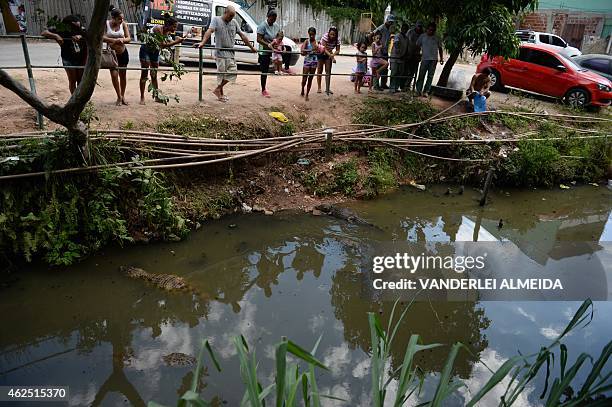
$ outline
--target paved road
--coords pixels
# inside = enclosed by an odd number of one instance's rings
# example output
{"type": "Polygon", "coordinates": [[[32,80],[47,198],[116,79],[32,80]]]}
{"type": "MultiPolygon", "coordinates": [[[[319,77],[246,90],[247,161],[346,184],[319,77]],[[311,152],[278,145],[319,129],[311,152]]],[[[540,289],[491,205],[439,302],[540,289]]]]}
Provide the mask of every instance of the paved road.
{"type": "MultiPolygon", "coordinates": [[[[61,66],[60,54],[59,47],[54,42],[30,40],[28,43],[29,54],[33,65],[42,65],[47,66],[52,65],[61,66]]],[[[11,39],[12,40],[0,40],[0,66],[21,66],[25,65],[22,47],[20,41],[11,39]]],[[[475,70],[475,66],[455,64],[451,78],[456,77],[464,89],[475,70]]],[[[355,59],[352,57],[338,57],[338,61],[333,68],[333,72],[338,73],[347,73],[348,76],[355,65],[355,59]]],[[[137,55],[139,49],[137,45],[131,45],[128,49],[130,53],[130,66],[138,67],[139,63],[137,55]]],[[[257,66],[251,66],[242,64],[238,66],[240,71],[253,72],[257,70],[257,66]]],[[[340,53],[353,54],[356,50],[351,46],[343,46],[340,53]]],[[[186,65],[193,67],[197,67],[197,60],[186,60],[186,65]]],[[[300,59],[294,68],[297,72],[301,70],[302,60],[300,59]]],[[[436,82],[442,69],[438,66],[434,79],[434,83],[436,82]]],[[[211,69],[213,66],[212,62],[205,64],[205,69],[211,69]]]]}

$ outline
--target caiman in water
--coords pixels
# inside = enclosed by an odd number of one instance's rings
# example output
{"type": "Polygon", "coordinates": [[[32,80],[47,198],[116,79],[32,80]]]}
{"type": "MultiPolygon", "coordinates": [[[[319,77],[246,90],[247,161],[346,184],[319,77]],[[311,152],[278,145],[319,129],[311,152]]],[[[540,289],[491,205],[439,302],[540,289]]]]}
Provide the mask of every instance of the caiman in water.
{"type": "Polygon", "coordinates": [[[164,356],[162,356],[162,360],[170,367],[177,367],[192,366],[196,364],[196,360],[193,356],[182,353],[175,352],[164,356]]]}
{"type": "Polygon", "coordinates": [[[156,274],[150,273],[142,269],[130,266],[120,266],[120,271],[124,273],[129,277],[135,279],[139,279],[147,281],[162,289],[169,291],[182,290],[192,290],[191,288],[183,278],[175,275],[165,274],[156,274]]]}
{"type": "Polygon", "coordinates": [[[350,209],[336,206],[331,204],[320,204],[314,208],[324,213],[338,219],[344,220],[350,223],[372,227],[381,230],[379,227],[369,222],[362,218],[350,209]]]}

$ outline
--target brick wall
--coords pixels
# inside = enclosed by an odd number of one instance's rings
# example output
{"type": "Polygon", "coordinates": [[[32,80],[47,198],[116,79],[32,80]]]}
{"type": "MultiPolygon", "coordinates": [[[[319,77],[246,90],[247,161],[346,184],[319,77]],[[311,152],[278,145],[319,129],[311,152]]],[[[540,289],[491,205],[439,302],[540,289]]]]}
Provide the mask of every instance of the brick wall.
{"type": "Polygon", "coordinates": [[[545,32],[547,28],[547,17],[545,13],[536,12],[538,13],[533,13],[525,15],[520,24],[519,29],[530,29],[534,31],[540,31],[545,32]]]}
{"type": "Polygon", "coordinates": [[[552,24],[552,32],[559,35],[561,34],[564,26],[568,17],[568,13],[553,13],[552,24]]]}
{"type": "Polygon", "coordinates": [[[585,35],[593,35],[599,37],[605,21],[605,15],[601,14],[593,14],[576,12],[576,13],[557,12],[547,11],[540,11],[538,12],[525,15],[520,24],[519,29],[531,29],[535,31],[547,32],[549,29],[547,26],[548,15],[552,13],[552,26],[549,30],[556,34],[561,35],[566,24],[585,24],[585,35]]]}
{"type": "MultiPolygon", "coordinates": [[[[584,31],[583,44],[597,40],[600,36],[605,22],[606,14],[590,13],[577,11],[559,10],[541,10],[524,16],[520,24],[519,28],[524,29],[530,29],[536,31],[547,32],[551,32],[563,37],[565,27],[569,24],[584,25],[584,31]]],[[[612,12],[607,16],[612,18],[612,12]]]]}
{"type": "MultiPolygon", "coordinates": [[[[599,15],[595,16],[586,14],[571,14],[567,16],[565,24],[585,24],[585,29],[584,34],[590,36],[594,36],[598,37],[600,36],[604,21],[604,15],[599,15]]],[[[562,33],[562,29],[559,33],[562,33]]]]}

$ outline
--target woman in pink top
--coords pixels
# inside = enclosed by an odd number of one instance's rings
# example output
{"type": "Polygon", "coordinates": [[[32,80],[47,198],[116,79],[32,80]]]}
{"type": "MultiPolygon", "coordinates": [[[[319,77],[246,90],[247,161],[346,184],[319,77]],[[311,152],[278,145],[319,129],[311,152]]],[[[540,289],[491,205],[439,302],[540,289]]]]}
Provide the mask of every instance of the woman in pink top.
{"type": "Polygon", "coordinates": [[[332,26],[326,34],[321,38],[320,43],[323,52],[318,55],[317,76],[317,81],[318,89],[317,93],[321,93],[321,75],[324,67],[325,67],[326,77],[326,94],[329,95],[334,94],[330,89],[332,63],[336,63],[335,57],[340,51],[340,44],[338,30],[335,26],[332,26]]]}

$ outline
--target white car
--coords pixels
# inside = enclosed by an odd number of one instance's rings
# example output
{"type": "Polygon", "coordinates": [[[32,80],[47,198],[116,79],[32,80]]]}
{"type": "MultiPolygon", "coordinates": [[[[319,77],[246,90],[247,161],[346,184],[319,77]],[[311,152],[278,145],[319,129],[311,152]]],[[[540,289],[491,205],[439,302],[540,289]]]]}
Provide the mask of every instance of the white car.
{"type": "Polygon", "coordinates": [[[522,41],[537,44],[546,44],[554,48],[559,53],[568,58],[571,58],[577,56],[582,55],[581,51],[578,49],[569,45],[565,40],[557,35],[550,33],[536,32],[528,30],[520,30],[515,32],[515,33],[522,41]]]}
{"type": "MultiPolygon", "coordinates": [[[[144,0],[144,24],[148,25],[155,24],[162,24],[161,15],[165,12],[171,12],[179,22],[178,33],[186,39],[180,49],[180,58],[199,58],[199,50],[190,46],[200,41],[212,18],[223,14],[227,6],[232,5],[236,10],[235,19],[254,47],[258,49],[257,38],[257,24],[250,14],[238,4],[227,0],[194,0],[179,2],[172,2],[144,0]]],[[[235,50],[245,50],[250,52],[236,52],[236,61],[240,63],[258,64],[258,54],[251,53],[248,47],[244,45],[240,37],[236,35],[235,50]]],[[[292,52],[290,63],[291,66],[295,65],[299,59],[299,46],[292,40],[285,35],[283,42],[286,50],[292,52]]],[[[214,49],[204,48],[204,59],[214,59],[214,49]]],[[[207,47],[214,47],[215,41],[214,33],[207,47]]]]}

